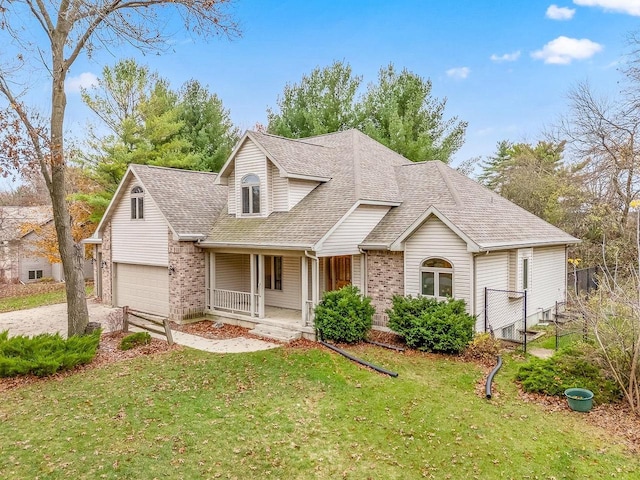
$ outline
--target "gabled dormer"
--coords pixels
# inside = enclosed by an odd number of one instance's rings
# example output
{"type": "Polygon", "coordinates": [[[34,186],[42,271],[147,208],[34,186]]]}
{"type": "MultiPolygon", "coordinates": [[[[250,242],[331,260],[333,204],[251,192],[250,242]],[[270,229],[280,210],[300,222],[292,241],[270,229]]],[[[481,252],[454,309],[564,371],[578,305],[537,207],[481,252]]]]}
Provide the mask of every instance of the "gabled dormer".
{"type": "Polygon", "coordinates": [[[326,147],[256,132],[246,132],[221,170],[217,180],[219,184],[228,185],[228,213],[239,218],[267,217],[274,212],[287,212],[294,207],[321,183],[330,180],[328,173],[332,165],[329,158],[330,153],[326,147]]]}

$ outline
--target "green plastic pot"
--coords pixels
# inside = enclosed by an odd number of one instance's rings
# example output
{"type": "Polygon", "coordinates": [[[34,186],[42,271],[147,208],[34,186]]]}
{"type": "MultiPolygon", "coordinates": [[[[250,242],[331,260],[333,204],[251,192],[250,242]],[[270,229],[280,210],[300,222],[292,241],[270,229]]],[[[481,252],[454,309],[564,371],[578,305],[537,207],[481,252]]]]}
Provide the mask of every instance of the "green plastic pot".
{"type": "Polygon", "coordinates": [[[589,412],[593,405],[593,398],[594,394],[590,390],[579,388],[571,388],[564,391],[564,393],[568,401],[569,406],[572,410],[580,412],[589,412]]]}

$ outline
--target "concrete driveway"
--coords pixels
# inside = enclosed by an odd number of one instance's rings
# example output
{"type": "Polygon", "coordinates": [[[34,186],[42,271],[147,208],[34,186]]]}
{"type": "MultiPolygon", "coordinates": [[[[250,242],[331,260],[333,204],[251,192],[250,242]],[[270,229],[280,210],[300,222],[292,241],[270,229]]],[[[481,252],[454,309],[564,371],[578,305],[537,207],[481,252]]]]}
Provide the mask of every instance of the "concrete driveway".
{"type": "MultiPolygon", "coordinates": [[[[5,313],[0,313],[0,331],[9,330],[9,336],[24,335],[31,336],[43,333],[59,333],[66,338],[67,330],[67,303],[63,303],[5,313]]],[[[120,309],[114,308],[88,300],[88,305],[90,321],[100,322],[104,330],[108,330],[107,318],[110,313],[120,309]]]]}

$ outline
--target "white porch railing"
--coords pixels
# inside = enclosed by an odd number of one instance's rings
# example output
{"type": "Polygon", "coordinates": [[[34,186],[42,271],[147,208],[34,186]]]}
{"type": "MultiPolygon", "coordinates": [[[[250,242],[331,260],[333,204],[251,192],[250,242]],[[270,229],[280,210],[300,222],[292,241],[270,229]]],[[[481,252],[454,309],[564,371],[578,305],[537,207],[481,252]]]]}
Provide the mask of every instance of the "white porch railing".
{"type": "MultiPolygon", "coordinates": [[[[252,293],[218,289],[213,289],[211,297],[211,308],[215,308],[227,310],[234,312],[241,312],[251,314],[251,294],[252,293]]],[[[257,312],[258,307],[258,295],[256,293],[254,304],[257,312]]]]}

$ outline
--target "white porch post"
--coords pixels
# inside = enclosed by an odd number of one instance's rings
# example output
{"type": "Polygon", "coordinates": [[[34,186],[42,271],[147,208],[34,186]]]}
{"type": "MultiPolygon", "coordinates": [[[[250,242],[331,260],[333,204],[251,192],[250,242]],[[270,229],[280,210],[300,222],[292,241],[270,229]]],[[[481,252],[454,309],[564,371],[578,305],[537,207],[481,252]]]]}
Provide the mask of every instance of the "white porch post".
{"type": "Polygon", "coordinates": [[[308,320],[308,309],[307,305],[308,297],[308,261],[306,256],[301,256],[301,298],[302,306],[301,304],[302,318],[302,326],[306,325],[308,320]]]}
{"type": "Polygon", "coordinates": [[[208,292],[209,298],[207,299],[207,303],[212,311],[215,308],[214,301],[215,296],[214,291],[216,287],[215,269],[216,257],[216,253],[211,252],[207,255],[208,261],[208,269],[206,278],[208,283],[208,292]]]}
{"type": "Polygon", "coordinates": [[[256,289],[256,255],[250,253],[250,307],[251,317],[255,317],[256,311],[255,299],[256,289]]]}
{"type": "Polygon", "coordinates": [[[258,302],[258,318],[265,318],[265,287],[264,283],[265,261],[265,256],[259,253],[258,258],[258,295],[259,293],[258,302]]]}
{"type": "Polygon", "coordinates": [[[314,258],[316,259],[312,259],[311,283],[312,293],[312,303],[314,307],[318,304],[319,300],[319,258],[314,258]]]}

